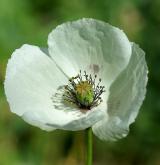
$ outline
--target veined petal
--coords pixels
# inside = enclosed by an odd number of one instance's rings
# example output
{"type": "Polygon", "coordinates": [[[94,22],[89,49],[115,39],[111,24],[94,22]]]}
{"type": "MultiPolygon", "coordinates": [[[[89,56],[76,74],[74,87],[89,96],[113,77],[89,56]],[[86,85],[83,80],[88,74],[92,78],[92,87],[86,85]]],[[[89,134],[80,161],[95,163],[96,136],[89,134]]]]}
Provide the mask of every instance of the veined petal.
{"type": "Polygon", "coordinates": [[[77,21],[69,22],[65,23],[59,26],[50,33],[48,39],[49,51],[50,55],[56,63],[69,77],[77,75],[79,72],[79,70],[85,70],[92,73],[97,74],[105,79],[106,84],[108,87],[111,83],[117,76],[127,65],[129,61],[131,54],[131,45],[123,31],[108,24],[104,22],[93,19],[81,19],[77,21]]]}
{"type": "Polygon", "coordinates": [[[43,130],[48,131],[52,131],[56,129],[55,127],[51,126],[50,126],[46,124],[48,120],[47,119],[45,116],[46,116],[46,112],[45,111],[41,111],[41,114],[39,111],[33,110],[31,111],[26,111],[22,116],[22,117],[24,120],[25,121],[30,124],[37,127],[41,128],[43,130]]]}
{"type": "Polygon", "coordinates": [[[121,138],[127,135],[129,129],[129,125],[134,122],[135,119],[138,113],[140,107],[144,99],[146,91],[147,77],[148,70],[145,59],[145,54],[142,49],[140,49],[137,45],[133,43],[132,46],[132,55],[129,63],[127,67],[118,77],[112,85],[110,89],[110,95],[108,99],[108,111],[109,119],[104,119],[101,121],[97,123],[92,127],[94,134],[103,140],[115,140],[119,138],[121,138]]]}
{"type": "MultiPolygon", "coordinates": [[[[62,97],[63,93],[62,94],[61,89],[59,89],[53,98],[53,104],[56,110],[52,111],[52,115],[45,116],[48,118],[48,123],[45,123],[49,126],[52,126],[59,129],[76,131],[77,130],[82,130],[92,126],[94,124],[99,121],[103,119],[106,112],[107,106],[105,102],[102,102],[99,106],[95,107],[90,110],[81,109],[74,105],[72,105],[64,101],[62,97]],[[55,118],[52,117],[52,118],[49,116],[55,116],[55,118]]],[[[103,97],[105,98],[104,94],[103,97]]]]}
{"type": "Polygon", "coordinates": [[[60,86],[66,85],[68,83],[68,79],[57,67],[53,60],[52,60],[38,47],[29,45],[25,45],[16,50],[9,61],[7,66],[5,84],[5,91],[10,107],[11,111],[22,117],[25,121],[32,125],[36,126],[44,130],[50,131],[56,129],[77,130],[84,129],[91,126],[96,122],[102,119],[104,111],[103,113],[100,109],[94,109],[91,111],[86,111],[88,112],[81,111],[77,108],[68,107],[62,104],[62,109],[55,109],[53,101],[53,97],[58,90],[60,86]]]}
{"type": "Polygon", "coordinates": [[[6,77],[4,85],[5,85],[5,91],[10,107],[11,111],[15,113],[20,116],[24,114],[25,112],[30,111],[38,110],[39,112],[44,111],[52,110],[53,108],[51,98],[59,86],[59,85],[63,85],[67,83],[67,79],[63,73],[57,68],[55,63],[48,56],[42,52],[40,48],[36,46],[27,45],[23,45],[20,49],[18,49],[13,53],[11,58],[8,63],[6,73],[6,77]]]}
{"type": "Polygon", "coordinates": [[[92,126],[94,124],[99,121],[103,119],[105,112],[98,108],[93,109],[90,111],[83,111],[85,110],[80,111],[79,109],[71,108],[67,112],[66,108],[65,106],[63,110],[58,110],[54,109],[53,111],[42,111],[40,114],[39,111],[28,111],[25,113],[22,116],[25,121],[32,125],[37,126],[48,131],[52,130],[56,128],[57,129],[69,130],[73,131],[82,130],[92,126]],[[43,123],[43,125],[40,124],[43,123]]]}

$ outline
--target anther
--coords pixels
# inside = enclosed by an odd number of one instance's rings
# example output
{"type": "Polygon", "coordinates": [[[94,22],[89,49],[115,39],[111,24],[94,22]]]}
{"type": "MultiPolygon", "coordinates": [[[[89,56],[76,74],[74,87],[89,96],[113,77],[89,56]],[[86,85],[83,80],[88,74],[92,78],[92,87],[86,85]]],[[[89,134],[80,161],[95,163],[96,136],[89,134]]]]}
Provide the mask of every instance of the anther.
{"type": "Polygon", "coordinates": [[[102,102],[102,98],[100,97],[103,92],[105,92],[104,87],[99,85],[101,81],[101,78],[99,78],[99,81],[97,85],[96,85],[95,81],[97,77],[97,75],[94,75],[93,79],[91,74],[88,75],[85,70],[84,73],[84,75],[80,74],[83,72],[80,70],[79,74],[76,76],[69,79],[69,85],[64,86],[65,91],[64,91],[65,93],[63,94],[64,100],[68,101],[68,102],[76,105],[81,108],[84,108],[89,110],[94,107],[99,105],[102,102]]]}

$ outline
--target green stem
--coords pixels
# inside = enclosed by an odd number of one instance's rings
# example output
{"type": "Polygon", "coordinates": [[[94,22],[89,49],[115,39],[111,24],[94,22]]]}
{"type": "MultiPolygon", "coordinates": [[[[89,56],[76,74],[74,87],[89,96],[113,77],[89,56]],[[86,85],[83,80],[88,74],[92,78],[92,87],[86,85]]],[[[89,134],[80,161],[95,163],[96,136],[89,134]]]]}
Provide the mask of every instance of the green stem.
{"type": "Polygon", "coordinates": [[[90,128],[88,128],[85,130],[86,134],[86,153],[87,151],[86,156],[87,156],[86,159],[86,165],[92,165],[92,146],[93,148],[92,143],[92,129],[90,128]]]}

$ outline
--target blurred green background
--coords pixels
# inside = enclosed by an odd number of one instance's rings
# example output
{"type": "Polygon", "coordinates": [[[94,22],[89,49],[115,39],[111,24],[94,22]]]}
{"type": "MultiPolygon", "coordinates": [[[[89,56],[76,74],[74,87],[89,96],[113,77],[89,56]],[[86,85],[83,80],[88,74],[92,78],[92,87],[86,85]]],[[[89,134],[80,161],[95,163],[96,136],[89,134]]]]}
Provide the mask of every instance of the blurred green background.
{"type": "Polygon", "coordinates": [[[131,127],[130,134],[125,138],[113,143],[105,143],[94,137],[94,165],[160,165],[160,97],[159,93],[160,85],[160,0],[123,0],[119,1],[101,0],[69,0],[71,1],[63,0],[0,0],[0,165],[83,165],[84,157],[84,147],[83,140],[84,136],[83,131],[76,132],[62,131],[58,130],[50,133],[45,132],[35,127],[28,125],[20,118],[10,112],[4,93],[3,84],[7,61],[10,57],[12,52],[23,44],[26,43],[37,45],[42,47],[47,46],[47,37],[49,32],[58,25],[66,21],[73,20],[84,17],[90,17],[99,19],[107,22],[124,30],[130,40],[139,44],[146,52],[146,58],[149,68],[149,79],[147,95],[136,122],[131,127]]]}

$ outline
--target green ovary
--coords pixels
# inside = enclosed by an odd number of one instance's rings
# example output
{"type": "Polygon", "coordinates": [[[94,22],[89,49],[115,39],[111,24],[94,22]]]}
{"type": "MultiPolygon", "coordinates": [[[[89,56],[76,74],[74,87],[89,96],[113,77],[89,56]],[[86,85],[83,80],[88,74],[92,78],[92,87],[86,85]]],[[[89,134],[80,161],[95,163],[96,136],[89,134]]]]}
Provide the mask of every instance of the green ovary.
{"type": "Polygon", "coordinates": [[[86,81],[82,81],[82,82],[76,85],[76,96],[79,103],[84,106],[90,106],[92,103],[94,99],[94,92],[91,84],[90,84],[86,81]]]}

